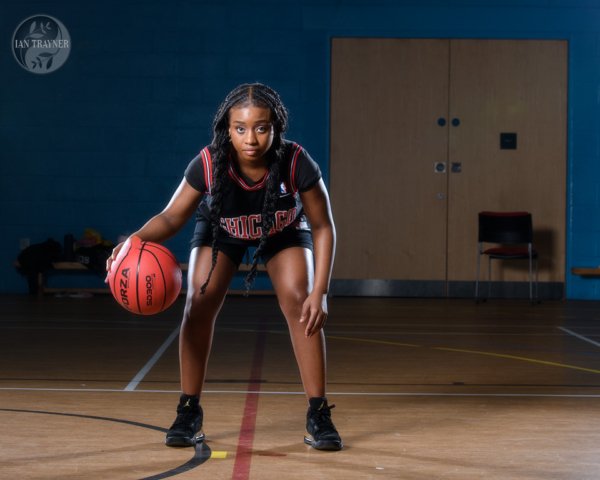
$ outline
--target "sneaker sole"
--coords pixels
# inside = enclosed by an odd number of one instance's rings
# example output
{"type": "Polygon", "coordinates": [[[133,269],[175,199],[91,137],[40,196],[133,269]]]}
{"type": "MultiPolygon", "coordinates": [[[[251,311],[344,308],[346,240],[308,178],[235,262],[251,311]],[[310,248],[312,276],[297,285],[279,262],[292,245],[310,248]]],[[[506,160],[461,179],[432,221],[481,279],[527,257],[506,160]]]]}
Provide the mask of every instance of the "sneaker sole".
{"type": "Polygon", "coordinates": [[[182,448],[195,446],[197,444],[203,442],[205,438],[205,434],[201,432],[201,434],[192,438],[186,437],[167,437],[165,441],[165,445],[171,447],[182,448]]]}
{"type": "Polygon", "coordinates": [[[343,443],[335,441],[314,441],[310,436],[304,436],[304,443],[310,446],[315,449],[319,450],[330,451],[338,451],[343,449],[343,443]]]}

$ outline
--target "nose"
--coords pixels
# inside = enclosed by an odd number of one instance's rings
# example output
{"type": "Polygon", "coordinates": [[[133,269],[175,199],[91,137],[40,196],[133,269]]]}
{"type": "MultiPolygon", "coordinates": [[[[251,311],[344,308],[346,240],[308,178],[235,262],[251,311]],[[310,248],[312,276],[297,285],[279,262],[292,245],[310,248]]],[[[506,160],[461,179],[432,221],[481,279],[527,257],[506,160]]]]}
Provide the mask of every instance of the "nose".
{"type": "Polygon", "coordinates": [[[256,132],[252,129],[248,129],[245,136],[244,141],[246,144],[251,145],[255,145],[257,142],[256,132]]]}

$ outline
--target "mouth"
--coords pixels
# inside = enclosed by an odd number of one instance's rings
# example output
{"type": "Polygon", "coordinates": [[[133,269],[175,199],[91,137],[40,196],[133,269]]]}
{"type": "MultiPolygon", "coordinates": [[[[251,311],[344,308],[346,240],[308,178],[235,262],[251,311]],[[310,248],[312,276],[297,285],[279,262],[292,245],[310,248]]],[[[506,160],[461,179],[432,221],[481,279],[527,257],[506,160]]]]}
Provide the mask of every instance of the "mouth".
{"type": "Polygon", "coordinates": [[[258,149],[244,149],[243,152],[248,156],[258,156],[260,152],[258,149]]]}

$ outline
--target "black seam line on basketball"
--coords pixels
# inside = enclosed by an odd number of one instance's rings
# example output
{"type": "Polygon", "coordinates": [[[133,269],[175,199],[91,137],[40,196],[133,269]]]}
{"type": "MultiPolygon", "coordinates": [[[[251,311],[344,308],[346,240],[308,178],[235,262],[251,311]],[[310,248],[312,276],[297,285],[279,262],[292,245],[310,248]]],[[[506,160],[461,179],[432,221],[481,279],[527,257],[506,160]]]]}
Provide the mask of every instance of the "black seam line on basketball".
{"type": "Polygon", "coordinates": [[[155,243],[152,245],[151,246],[155,248],[156,248],[160,251],[168,255],[177,263],[178,263],[176,258],[170,250],[169,250],[165,247],[159,244],[155,243]]]}
{"type": "MultiPolygon", "coordinates": [[[[60,412],[45,411],[21,409],[0,408],[0,411],[19,413],[28,413],[72,417],[96,420],[107,421],[145,428],[166,433],[167,429],[149,424],[116,418],[60,412]]],[[[194,456],[189,460],[183,464],[170,470],[154,475],[148,477],[144,477],[140,480],[158,480],[174,476],[188,471],[206,462],[211,457],[211,450],[203,441],[196,445],[194,456]]]]}
{"type": "MultiPolygon", "coordinates": [[[[155,253],[151,252],[151,250],[146,248],[145,251],[154,257],[159,268],[161,273],[161,276],[163,284],[163,292],[164,292],[162,300],[161,311],[164,309],[166,301],[167,295],[167,289],[165,273],[164,272],[161,264],[158,259],[158,258],[155,253]]],[[[154,297],[154,291],[153,293],[153,299],[154,297]]]]}
{"type": "MultiPolygon", "coordinates": [[[[124,261],[128,254],[130,252],[127,252],[127,254],[124,254],[121,259],[119,263],[116,267],[111,267],[111,269],[113,268],[117,268],[113,271],[118,272],[120,268],[120,267],[124,261]]],[[[113,280],[113,289],[114,287],[113,295],[116,300],[117,296],[118,287],[117,289],[117,283],[120,283],[113,280]]],[[[131,249],[131,245],[128,246],[129,250],[131,249]]]]}
{"type": "Polygon", "coordinates": [[[138,308],[138,313],[142,313],[142,311],[139,296],[139,274],[141,258],[145,247],[146,242],[142,242],[141,247],[139,251],[139,254],[136,265],[136,280],[135,284],[136,294],[136,300],[138,308]]]}
{"type": "MultiPolygon", "coordinates": [[[[132,242],[129,242],[128,249],[125,255],[123,255],[118,267],[119,271],[122,264],[123,264],[130,253],[132,248],[131,243],[132,242]]],[[[131,307],[127,302],[127,310],[132,311],[131,307]]],[[[130,280],[131,279],[127,278],[127,281],[130,282],[130,280]]],[[[129,288],[129,287],[130,286],[126,287],[129,288]]]]}

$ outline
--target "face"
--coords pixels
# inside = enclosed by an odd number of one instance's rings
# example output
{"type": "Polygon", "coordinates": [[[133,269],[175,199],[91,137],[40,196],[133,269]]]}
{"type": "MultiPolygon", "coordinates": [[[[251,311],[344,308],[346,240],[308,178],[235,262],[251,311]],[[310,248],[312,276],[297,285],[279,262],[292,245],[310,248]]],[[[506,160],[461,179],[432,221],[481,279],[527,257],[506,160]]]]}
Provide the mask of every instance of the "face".
{"type": "Polygon", "coordinates": [[[264,156],[271,146],[273,142],[274,133],[271,121],[271,113],[270,109],[250,105],[242,107],[229,109],[229,133],[238,161],[245,163],[249,162],[253,163],[262,161],[264,156]]]}

